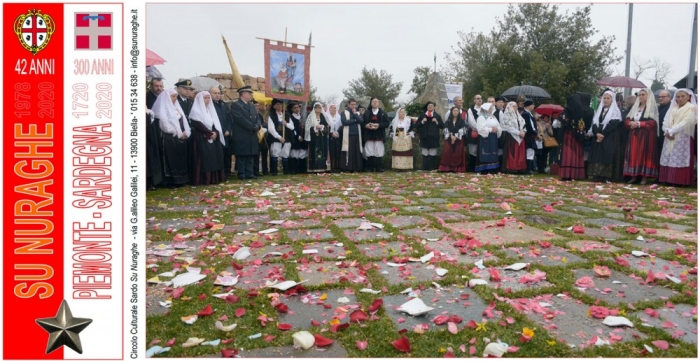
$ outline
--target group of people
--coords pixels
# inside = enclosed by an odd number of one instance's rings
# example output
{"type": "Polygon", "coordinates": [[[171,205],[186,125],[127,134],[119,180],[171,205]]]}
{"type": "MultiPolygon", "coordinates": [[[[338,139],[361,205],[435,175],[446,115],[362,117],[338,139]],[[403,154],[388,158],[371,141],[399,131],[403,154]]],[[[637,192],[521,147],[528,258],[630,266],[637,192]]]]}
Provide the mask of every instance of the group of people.
{"type": "Polygon", "coordinates": [[[278,175],[280,165],[284,174],[323,172],[384,171],[385,142],[391,138],[391,169],[414,170],[413,139],[418,136],[423,171],[496,173],[501,172],[529,174],[550,170],[565,180],[589,178],[616,181],[628,176],[630,181],[645,184],[651,180],[678,185],[691,185],[695,180],[694,134],[696,121],[696,100],[692,91],[683,88],[672,95],[669,90],[661,93],[658,106],[650,89],[640,90],[629,110],[621,109],[612,90],[604,92],[597,110],[590,108],[591,95],[581,93],[569,95],[564,112],[551,116],[534,113],[534,102],[520,95],[515,102],[502,98],[488,97],[486,103],[478,93],[471,108],[464,108],[462,97],[456,97],[452,108],[443,116],[435,112],[435,103],[428,101],[419,117],[408,117],[405,108],[399,108],[391,121],[375,97],[365,110],[352,98],[343,110],[332,104],[314,103],[307,116],[302,116],[302,104],[274,99],[265,113],[253,98],[250,86],[238,89],[240,98],[229,105],[222,101],[220,88],[195,93],[189,80],[178,82],[173,89],[164,90],[162,79],[152,79],[147,98],[147,167],[149,187],[218,184],[234,173],[240,179],[253,179],[263,175],[278,175]]]}
{"type": "Polygon", "coordinates": [[[554,126],[560,129],[562,142],[559,166],[559,173],[562,179],[583,179],[588,176],[597,181],[626,181],[630,183],[646,184],[655,180],[663,184],[687,186],[696,182],[695,146],[697,115],[697,103],[695,93],[690,89],[679,89],[674,93],[669,90],[661,90],[658,104],[651,89],[643,89],[628,100],[622,110],[622,101],[612,90],[607,90],[602,94],[601,101],[595,111],[590,106],[591,95],[581,93],[569,95],[565,110],[554,126]]]}

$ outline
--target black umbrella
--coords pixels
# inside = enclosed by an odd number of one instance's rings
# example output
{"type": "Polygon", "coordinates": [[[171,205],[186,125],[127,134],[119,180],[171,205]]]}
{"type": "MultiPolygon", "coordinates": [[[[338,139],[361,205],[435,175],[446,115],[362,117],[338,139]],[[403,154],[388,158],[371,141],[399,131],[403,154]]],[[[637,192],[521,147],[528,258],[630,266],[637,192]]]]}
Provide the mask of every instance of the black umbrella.
{"type": "Polygon", "coordinates": [[[516,86],[510,88],[500,95],[510,100],[516,100],[517,96],[521,94],[530,99],[534,101],[539,101],[547,99],[551,99],[551,96],[543,89],[539,87],[528,85],[522,85],[516,86]]]}

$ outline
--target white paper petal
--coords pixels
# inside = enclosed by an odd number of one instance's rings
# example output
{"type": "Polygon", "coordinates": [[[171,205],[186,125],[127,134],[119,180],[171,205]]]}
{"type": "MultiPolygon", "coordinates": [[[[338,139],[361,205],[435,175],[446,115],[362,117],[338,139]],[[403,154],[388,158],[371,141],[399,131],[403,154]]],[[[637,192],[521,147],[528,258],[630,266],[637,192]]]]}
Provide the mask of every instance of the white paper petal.
{"type": "Polygon", "coordinates": [[[501,357],[507,352],[507,348],[497,343],[489,343],[485,348],[482,356],[485,357],[492,356],[501,357]]]}
{"type": "Polygon", "coordinates": [[[413,292],[412,288],[408,288],[400,292],[402,294],[407,294],[411,292],[413,292]]]}
{"type": "Polygon", "coordinates": [[[220,339],[216,339],[216,340],[209,341],[201,343],[200,345],[204,346],[205,345],[217,346],[219,345],[221,341],[220,339]]]}
{"type": "Polygon", "coordinates": [[[182,344],[182,346],[183,348],[192,347],[197,345],[203,342],[205,339],[202,338],[202,339],[194,337],[189,337],[186,342],[182,344]]]}
{"type": "Polygon", "coordinates": [[[306,249],[301,252],[304,254],[317,254],[319,251],[316,249],[306,249]]]}
{"type": "Polygon", "coordinates": [[[634,324],[628,319],[624,317],[620,316],[607,316],[602,323],[608,326],[614,327],[619,326],[626,326],[634,328],[634,324]]]}
{"type": "Polygon", "coordinates": [[[284,220],[272,220],[268,222],[269,224],[280,225],[284,223],[286,221],[284,220]]]}
{"type": "Polygon", "coordinates": [[[260,196],[264,197],[269,196],[275,196],[275,193],[269,191],[265,191],[261,193],[260,196]]]}
{"type": "Polygon", "coordinates": [[[504,268],[504,270],[513,270],[517,271],[521,270],[525,268],[530,264],[528,263],[515,263],[504,268]]]}
{"type": "Polygon", "coordinates": [[[486,268],[483,264],[483,259],[482,259],[478,261],[473,264],[479,269],[482,270],[486,268]]]}
{"type": "Polygon", "coordinates": [[[256,339],[262,337],[262,333],[258,333],[256,334],[254,334],[247,337],[250,339],[256,339]]]}
{"type": "Polygon", "coordinates": [[[346,297],[340,297],[342,298],[338,298],[337,301],[339,303],[350,303],[350,300],[346,297]]]}
{"type": "Polygon", "coordinates": [[[225,332],[231,331],[237,327],[237,324],[233,324],[225,327],[221,321],[216,321],[215,326],[218,329],[225,332]]]}
{"type": "Polygon", "coordinates": [[[315,343],[315,339],[313,335],[307,331],[298,331],[292,335],[294,347],[300,347],[304,349],[308,349],[312,347],[315,343]]]}
{"type": "Polygon", "coordinates": [[[284,291],[299,284],[300,284],[305,282],[309,280],[303,280],[299,282],[289,280],[279,283],[277,283],[267,284],[266,287],[275,288],[284,291]]]}
{"type": "Polygon", "coordinates": [[[233,277],[231,276],[217,276],[217,280],[213,283],[216,285],[227,286],[232,286],[237,284],[239,276],[237,275],[233,277]]]}
{"type": "Polygon", "coordinates": [[[434,252],[431,252],[421,257],[420,260],[423,263],[425,263],[431,260],[434,256],[434,252]]]}
{"type": "Polygon", "coordinates": [[[405,312],[413,316],[424,314],[434,309],[435,308],[428,306],[419,298],[415,298],[403,304],[396,309],[399,311],[405,312]]]}
{"type": "Polygon", "coordinates": [[[398,267],[405,266],[405,264],[396,263],[392,262],[387,262],[386,264],[389,266],[394,267],[398,267]]]}
{"type": "Polygon", "coordinates": [[[649,254],[641,251],[632,251],[631,254],[636,257],[641,257],[650,256],[649,254]]]}
{"type": "Polygon", "coordinates": [[[644,241],[644,237],[640,235],[640,236],[637,237],[637,240],[642,241],[644,241]]]}
{"type": "Polygon", "coordinates": [[[671,281],[677,284],[680,284],[682,281],[679,279],[670,275],[666,274],[666,278],[671,281]]]}
{"type": "Polygon", "coordinates": [[[372,289],[366,288],[364,288],[359,291],[362,293],[366,293],[377,294],[381,293],[381,291],[377,291],[372,289]]]}
{"type": "Polygon", "coordinates": [[[173,287],[178,287],[185,286],[196,283],[205,278],[207,276],[197,273],[191,272],[187,272],[177,276],[172,279],[173,287]]]}
{"type": "Polygon", "coordinates": [[[448,272],[448,270],[443,268],[436,268],[436,270],[435,270],[438,275],[439,276],[441,277],[447,274],[448,272]]]}
{"type": "Polygon", "coordinates": [[[197,321],[198,317],[196,314],[195,315],[187,316],[182,317],[181,320],[186,323],[190,325],[197,321]]]}
{"type": "Polygon", "coordinates": [[[269,234],[273,233],[278,232],[278,229],[274,228],[270,228],[262,231],[257,232],[261,234],[269,234]]]}
{"type": "Polygon", "coordinates": [[[244,260],[250,256],[251,255],[249,247],[241,247],[234,253],[233,258],[237,260],[244,260]]]}
{"type": "Polygon", "coordinates": [[[166,301],[159,301],[160,305],[163,307],[170,308],[172,305],[172,301],[168,301],[170,300],[166,301]]]}
{"type": "Polygon", "coordinates": [[[473,288],[474,287],[477,285],[487,285],[488,283],[488,282],[482,279],[473,279],[469,280],[469,287],[473,288]]]}
{"type": "Polygon", "coordinates": [[[645,344],[644,345],[645,349],[650,353],[653,353],[653,349],[649,346],[645,344]]]}

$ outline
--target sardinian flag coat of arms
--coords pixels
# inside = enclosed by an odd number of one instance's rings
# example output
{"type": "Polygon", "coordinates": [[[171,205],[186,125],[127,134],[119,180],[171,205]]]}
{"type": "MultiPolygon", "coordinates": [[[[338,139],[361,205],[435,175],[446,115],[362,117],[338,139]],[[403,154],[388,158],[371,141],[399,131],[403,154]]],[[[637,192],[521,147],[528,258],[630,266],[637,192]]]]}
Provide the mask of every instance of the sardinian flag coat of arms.
{"type": "Polygon", "coordinates": [[[24,48],[34,54],[44,49],[48,44],[52,35],[55,30],[55,24],[52,18],[46,14],[42,14],[40,10],[31,10],[24,14],[20,15],[15,21],[14,30],[24,48]]]}
{"type": "Polygon", "coordinates": [[[112,13],[76,13],[75,26],[75,50],[112,50],[112,45],[113,30],[112,21],[112,13]]]}

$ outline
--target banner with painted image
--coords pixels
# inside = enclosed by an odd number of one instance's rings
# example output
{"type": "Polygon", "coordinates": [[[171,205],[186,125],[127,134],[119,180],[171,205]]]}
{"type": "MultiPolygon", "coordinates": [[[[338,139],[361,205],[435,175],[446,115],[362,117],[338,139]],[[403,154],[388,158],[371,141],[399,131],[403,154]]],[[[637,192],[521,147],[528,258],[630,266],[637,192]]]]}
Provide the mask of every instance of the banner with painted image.
{"type": "Polygon", "coordinates": [[[451,109],[455,104],[454,103],[454,98],[457,96],[462,96],[462,91],[463,87],[462,83],[445,83],[445,87],[448,100],[449,107],[447,108],[451,109]]]}
{"type": "Polygon", "coordinates": [[[265,92],[266,96],[280,99],[302,101],[308,100],[310,87],[309,83],[310,55],[310,47],[303,45],[293,43],[288,46],[283,45],[283,43],[271,44],[269,40],[265,40],[264,50],[265,56],[265,71],[266,87],[265,92]]]}

